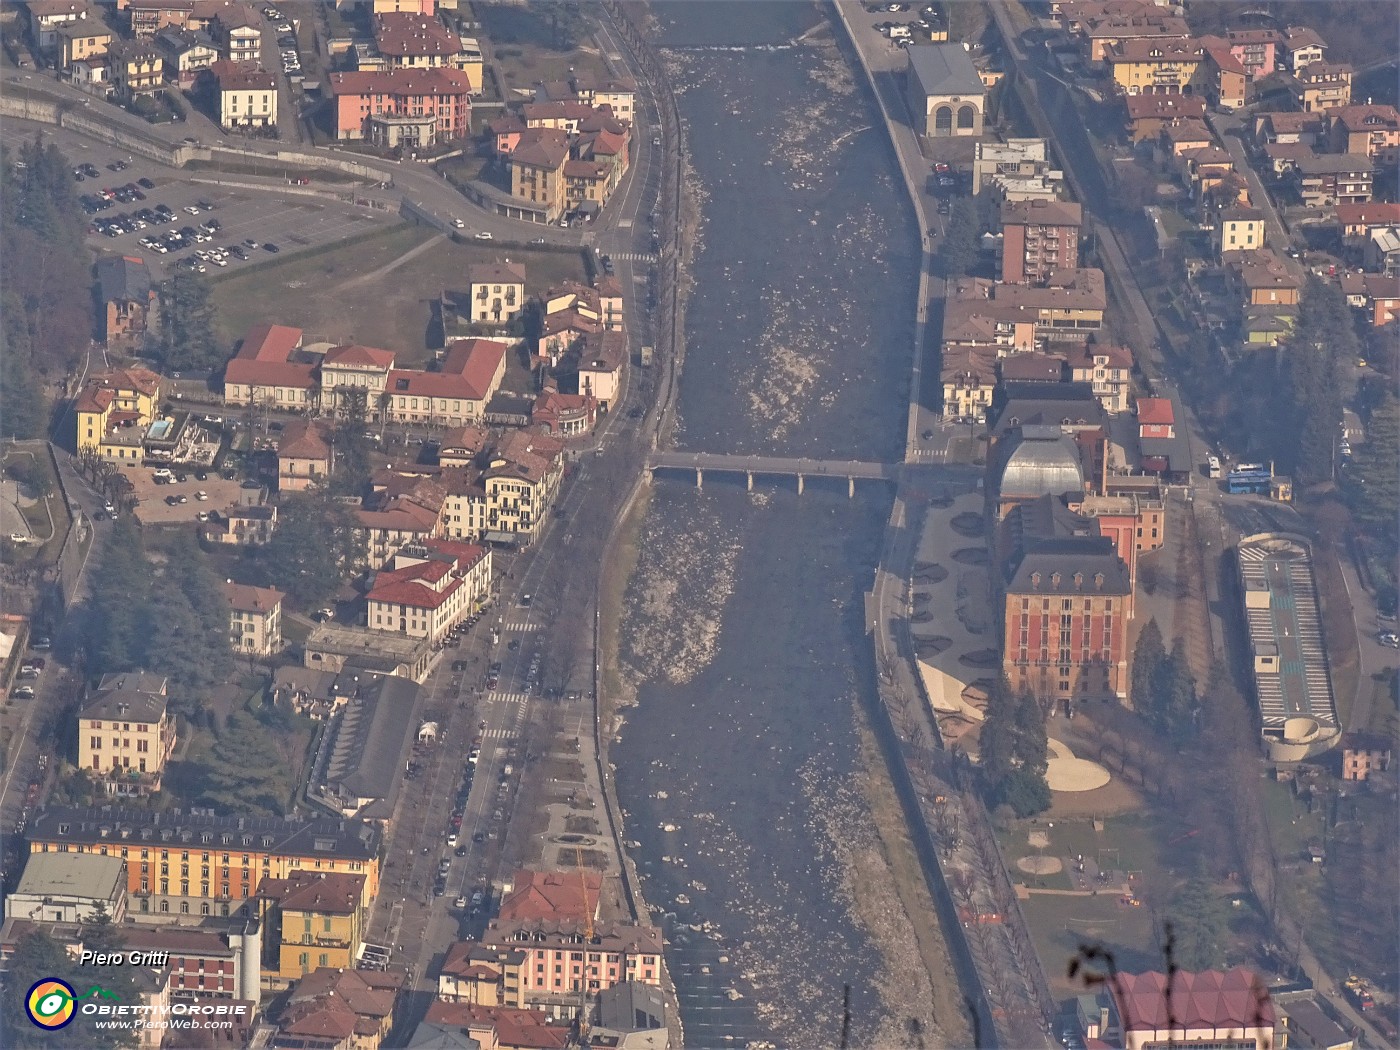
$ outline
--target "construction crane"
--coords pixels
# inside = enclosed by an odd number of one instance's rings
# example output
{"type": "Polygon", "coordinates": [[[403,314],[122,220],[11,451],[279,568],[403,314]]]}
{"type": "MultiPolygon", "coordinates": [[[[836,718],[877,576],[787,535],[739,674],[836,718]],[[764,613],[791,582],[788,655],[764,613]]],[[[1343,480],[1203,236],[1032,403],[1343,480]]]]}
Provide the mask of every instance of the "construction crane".
{"type": "Polygon", "coordinates": [[[585,937],[583,954],[582,977],[578,989],[578,1022],[580,1046],[587,1046],[590,1032],[589,971],[589,952],[593,943],[595,931],[593,909],[589,896],[587,873],[583,860],[581,848],[576,846],[575,851],[577,868],[579,873],[584,907],[584,933],[585,937]]]}

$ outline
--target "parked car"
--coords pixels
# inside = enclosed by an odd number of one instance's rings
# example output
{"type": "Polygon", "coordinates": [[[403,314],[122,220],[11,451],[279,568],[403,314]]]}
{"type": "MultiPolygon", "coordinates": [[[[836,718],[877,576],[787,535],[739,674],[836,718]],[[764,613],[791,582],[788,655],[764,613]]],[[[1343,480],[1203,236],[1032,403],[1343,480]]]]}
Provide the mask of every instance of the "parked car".
{"type": "Polygon", "coordinates": [[[493,236],[491,232],[487,231],[479,231],[474,235],[477,240],[492,240],[493,236]]]}
{"type": "Polygon", "coordinates": [[[268,242],[263,245],[264,250],[272,254],[277,254],[280,250],[278,245],[272,242],[268,242]]]}

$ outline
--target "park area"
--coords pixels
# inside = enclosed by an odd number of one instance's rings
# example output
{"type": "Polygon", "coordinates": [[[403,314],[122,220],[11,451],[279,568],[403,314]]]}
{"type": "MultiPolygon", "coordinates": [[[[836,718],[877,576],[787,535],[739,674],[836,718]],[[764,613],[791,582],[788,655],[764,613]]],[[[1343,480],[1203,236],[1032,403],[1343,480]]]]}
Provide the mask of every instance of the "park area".
{"type": "Polygon", "coordinates": [[[279,323],[303,329],[305,342],[354,343],[396,351],[398,367],[424,367],[443,344],[437,305],[443,292],[467,294],[467,271],[472,265],[507,260],[526,265],[526,297],[566,280],[587,280],[581,254],[508,248],[477,243],[459,244],[427,227],[403,225],[360,239],[211,282],[220,338],[232,344],[256,324],[279,323]]]}

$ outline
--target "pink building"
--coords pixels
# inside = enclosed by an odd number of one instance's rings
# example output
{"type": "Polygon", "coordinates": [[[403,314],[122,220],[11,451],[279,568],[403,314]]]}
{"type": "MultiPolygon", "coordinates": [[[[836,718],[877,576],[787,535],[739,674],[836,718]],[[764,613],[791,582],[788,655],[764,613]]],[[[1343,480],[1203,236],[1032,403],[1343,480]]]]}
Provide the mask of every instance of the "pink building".
{"type": "Polygon", "coordinates": [[[1246,30],[1231,30],[1227,32],[1230,52],[1240,61],[1249,77],[1253,78],[1273,72],[1277,62],[1277,50],[1280,40],[1278,32],[1272,29],[1250,29],[1246,30]]]}

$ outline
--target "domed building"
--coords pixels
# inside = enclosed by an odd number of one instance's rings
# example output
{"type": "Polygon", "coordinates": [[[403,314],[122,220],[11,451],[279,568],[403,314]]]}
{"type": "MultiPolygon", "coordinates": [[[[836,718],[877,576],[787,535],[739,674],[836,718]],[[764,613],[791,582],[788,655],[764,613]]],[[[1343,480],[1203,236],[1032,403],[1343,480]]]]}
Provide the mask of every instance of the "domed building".
{"type": "Polygon", "coordinates": [[[1003,516],[1011,506],[1045,496],[1082,495],[1085,491],[1085,475],[1080,449],[1072,437],[1057,426],[1028,425],[1021,427],[1000,444],[1005,450],[1000,469],[995,479],[998,513],[1003,516]]]}

